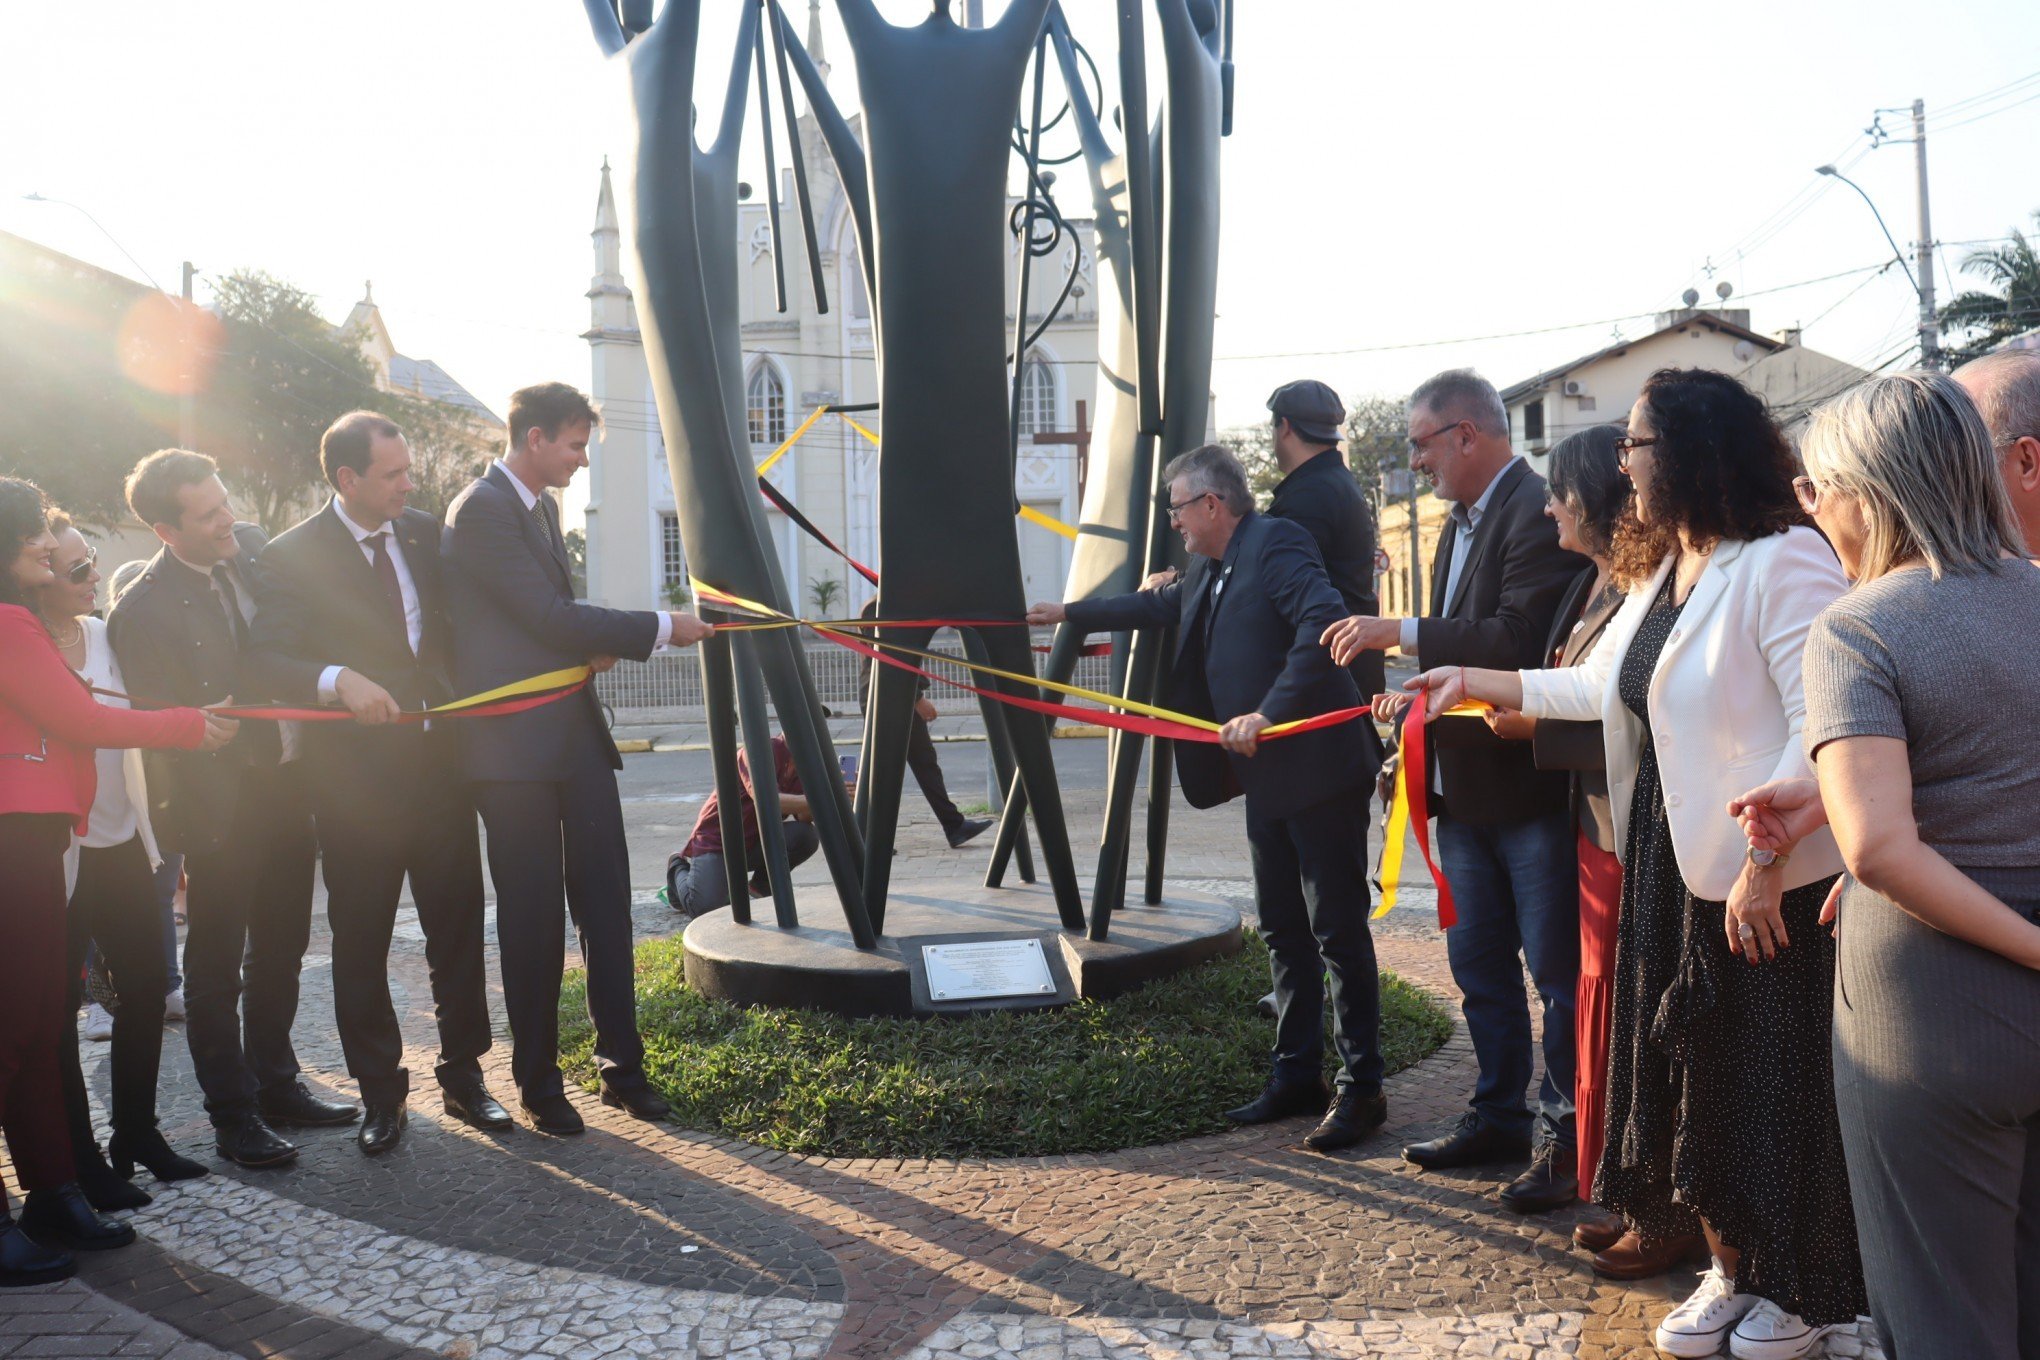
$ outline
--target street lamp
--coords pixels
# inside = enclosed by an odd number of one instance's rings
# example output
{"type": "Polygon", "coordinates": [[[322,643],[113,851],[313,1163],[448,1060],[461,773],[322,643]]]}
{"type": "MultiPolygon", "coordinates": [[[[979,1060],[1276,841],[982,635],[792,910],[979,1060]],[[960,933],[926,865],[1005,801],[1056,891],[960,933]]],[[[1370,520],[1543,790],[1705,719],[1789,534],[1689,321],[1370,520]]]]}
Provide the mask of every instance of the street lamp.
{"type": "Polygon", "coordinates": [[[27,201],[46,203],[69,207],[78,212],[106,237],[150,283],[159,293],[164,291],[144,265],[95,217],[82,206],[74,202],[48,197],[36,192],[32,192],[22,196],[27,201]]]}

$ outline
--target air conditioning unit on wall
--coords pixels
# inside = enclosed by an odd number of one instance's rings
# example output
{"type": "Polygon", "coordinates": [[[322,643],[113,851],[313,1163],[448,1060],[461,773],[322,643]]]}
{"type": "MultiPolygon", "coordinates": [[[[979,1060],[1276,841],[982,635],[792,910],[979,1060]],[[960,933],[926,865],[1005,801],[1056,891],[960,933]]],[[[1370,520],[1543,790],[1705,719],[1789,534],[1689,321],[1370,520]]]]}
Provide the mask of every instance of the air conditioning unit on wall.
{"type": "Polygon", "coordinates": [[[1578,380],[1568,379],[1563,384],[1563,394],[1569,397],[1578,397],[1584,393],[1584,384],[1578,380]]]}

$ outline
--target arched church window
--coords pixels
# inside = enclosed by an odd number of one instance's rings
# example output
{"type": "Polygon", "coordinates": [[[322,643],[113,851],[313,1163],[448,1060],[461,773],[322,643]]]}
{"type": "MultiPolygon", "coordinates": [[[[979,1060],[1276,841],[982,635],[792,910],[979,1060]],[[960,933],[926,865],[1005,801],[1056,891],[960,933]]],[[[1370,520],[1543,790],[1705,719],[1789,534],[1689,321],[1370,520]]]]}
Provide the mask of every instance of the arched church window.
{"type": "Polygon", "coordinates": [[[787,437],[786,399],[785,386],[776,369],[768,362],[761,361],[754,368],[747,386],[747,398],[749,437],[752,443],[777,447],[787,437]]]}
{"type": "Polygon", "coordinates": [[[1052,365],[1039,349],[1031,350],[1023,367],[1019,405],[1019,430],[1024,435],[1053,432],[1056,421],[1056,376],[1052,365]]]}

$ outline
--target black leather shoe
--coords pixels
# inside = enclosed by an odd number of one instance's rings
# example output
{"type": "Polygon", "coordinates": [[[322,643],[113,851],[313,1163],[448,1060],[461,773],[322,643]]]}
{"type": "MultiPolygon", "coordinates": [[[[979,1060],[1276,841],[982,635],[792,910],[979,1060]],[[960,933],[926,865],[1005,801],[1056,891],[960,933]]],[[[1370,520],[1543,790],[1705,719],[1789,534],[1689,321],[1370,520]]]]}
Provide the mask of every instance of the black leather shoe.
{"type": "Polygon", "coordinates": [[[585,1132],[585,1122],[564,1094],[533,1097],[524,1097],[520,1102],[523,1113],[530,1124],[536,1131],[554,1136],[574,1136],[585,1132]]]}
{"type": "Polygon", "coordinates": [[[159,1129],[152,1127],[135,1136],[116,1131],[110,1138],[107,1151],[115,1172],[123,1177],[132,1177],[136,1164],[147,1168],[159,1181],[169,1182],[206,1176],[210,1172],[205,1165],[182,1156],[170,1148],[159,1129]]]}
{"type": "Polygon", "coordinates": [[[387,1103],[368,1103],[356,1141],[365,1155],[375,1156],[386,1153],[397,1145],[408,1123],[407,1109],[402,1101],[387,1103]]]}
{"type": "Polygon", "coordinates": [[[1404,1147],[1402,1153],[1405,1160],[1425,1169],[1443,1169],[1525,1159],[1531,1154],[1528,1136],[1510,1135],[1483,1123],[1475,1112],[1469,1111],[1462,1115],[1452,1131],[1444,1136],[1404,1147]]]}
{"type": "Polygon", "coordinates": [[[494,1099],[479,1081],[469,1086],[443,1089],[443,1101],[446,1112],[463,1122],[478,1129],[498,1131],[512,1127],[514,1122],[508,1111],[494,1099]]]}
{"type": "Polygon", "coordinates": [[[950,848],[961,848],[994,825],[992,819],[967,819],[945,835],[950,848]]]}
{"type": "Polygon", "coordinates": [[[145,1207],[152,1201],[150,1195],[113,1171],[95,1145],[76,1157],[77,1183],[91,1206],[102,1214],[145,1207]]]}
{"type": "Polygon", "coordinates": [[[221,1156],[239,1165],[258,1168],[287,1164],[297,1158],[298,1150],[296,1146],[276,1133],[259,1115],[251,1114],[216,1129],[216,1147],[221,1156]]]}
{"type": "Polygon", "coordinates": [[[1332,1094],[1321,1079],[1313,1082],[1289,1082],[1271,1079],[1257,1098],[1245,1105],[1224,1111],[1224,1117],[1235,1124],[1252,1125],[1274,1122],[1301,1114],[1324,1110],[1332,1094]]]}
{"type": "Polygon", "coordinates": [[[1352,1146],[1380,1128],[1387,1120],[1387,1104],[1384,1093],[1377,1091],[1367,1093],[1346,1090],[1336,1096],[1319,1124],[1303,1141],[1315,1151],[1325,1152],[1352,1146]]]}
{"type": "Polygon", "coordinates": [[[351,1123],[360,1115],[360,1108],[350,1103],[327,1101],[315,1095],[301,1080],[286,1088],[261,1095],[259,1106],[262,1118],[275,1128],[339,1126],[351,1123]]]}
{"type": "Polygon", "coordinates": [[[66,1252],[45,1246],[33,1240],[9,1217],[0,1216],[0,1288],[24,1287],[52,1283],[71,1277],[76,1271],[76,1261],[66,1252]]]}
{"type": "Polygon", "coordinates": [[[20,1218],[21,1228],[44,1245],[54,1244],[69,1250],[103,1250],[123,1247],[135,1241],[136,1233],[131,1225],[105,1216],[93,1209],[78,1186],[74,1183],[50,1189],[38,1190],[28,1196],[20,1218]]]}
{"type": "Polygon", "coordinates": [[[621,1090],[603,1087],[600,1098],[604,1105],[622,1109],[639,1120],[655,1122],[667,1120],[672,1112],[668,1101],[647,1085],[621,1090]]]}
{"type": "Polygon", "coordinates": [[[1500,1192],[1501,1204],[1513,1211],[1526,1214],[1547,1212],[1573,1205],[1578,1200],[1577,1151],[1573,1145],[1548,1141],[1536,1150],[1530,1167],[1500,1192]]]}

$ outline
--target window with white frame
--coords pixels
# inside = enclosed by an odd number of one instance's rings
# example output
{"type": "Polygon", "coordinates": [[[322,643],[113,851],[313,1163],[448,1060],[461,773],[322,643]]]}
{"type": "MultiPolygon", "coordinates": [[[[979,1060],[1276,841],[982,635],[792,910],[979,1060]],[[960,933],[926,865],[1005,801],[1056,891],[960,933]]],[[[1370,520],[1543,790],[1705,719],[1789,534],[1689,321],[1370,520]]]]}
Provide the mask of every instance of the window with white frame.
{"type": "Polygon", "coordinates": [[[761,361],[754,368],[747,385],[748,432],[752,444],[775,447],[785,440],[787,432],[786,396],[784,383],[771,363],[761,361]]]}
{"type": "Polygon", "coordinates": [[[676,587],[685,589],[687,574],[679,521],[676,513],[666,512],[661,514],[661,542],[660,577],[662,589],[671,593],[676,587]]]}
{"type": "Polygon", "coordinates": [[[1019,402],[1019,432],[1024,435],[1052,432],[1056,426],[1056,381],[1053,368],[1039,349],[1029,351],[1022,373],[1019,402]]]}

